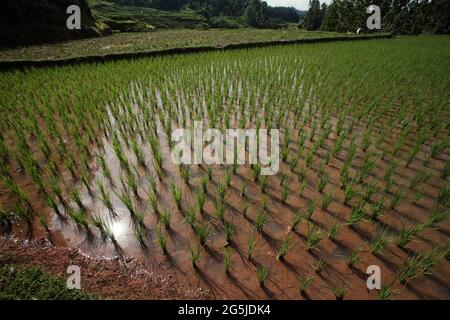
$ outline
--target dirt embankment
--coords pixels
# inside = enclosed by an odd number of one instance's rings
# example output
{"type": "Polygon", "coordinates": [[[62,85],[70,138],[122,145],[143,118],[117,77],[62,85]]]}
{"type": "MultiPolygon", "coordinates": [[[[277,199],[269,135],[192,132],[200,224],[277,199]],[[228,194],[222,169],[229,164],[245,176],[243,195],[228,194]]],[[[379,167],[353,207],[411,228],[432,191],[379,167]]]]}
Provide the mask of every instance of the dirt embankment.
{"type": "Polygon", "coordinates": [[[67,276],[66,270],[69,265],[78,265],[81,270],[81,288],[86,292],[93,293],[107,299],[212,299],[210,292],[201,288],[191,289],[182,287],[174,280],[170,274],[155,272],[148,266],[131,258],[123,260],[98,258],[92,258],[85,255],[79,250],[67,248],[58,248],[50,245],[46,239],[27,241],[17,240],[0,237],[0,264],[19,264],[27,266],[39,266],[47,273],[58,277],[65,281],[67,276]]]}

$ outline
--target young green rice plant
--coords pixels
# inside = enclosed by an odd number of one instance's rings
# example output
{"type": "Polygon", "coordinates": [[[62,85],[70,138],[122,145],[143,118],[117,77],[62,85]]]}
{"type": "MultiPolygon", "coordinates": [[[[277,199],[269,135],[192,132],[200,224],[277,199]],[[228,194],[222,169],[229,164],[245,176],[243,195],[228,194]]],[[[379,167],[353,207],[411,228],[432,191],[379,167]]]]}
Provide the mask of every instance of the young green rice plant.
{"type": "Polygon", "coordinates": [[[337,300],[343,300],[344,298],[347,294],[349,290],[350,286],[351,285],[347,282],[345,282],[338,286],[331,288],[331,290],[337,300]]]}
{"type": "Polygon", "coordinates": [[[364,159],[363,162],[362,166],[361,166],[358,178],[359,179],[359,183],[362,183],[363,182],[365,178],[367,178],[374,168],[375,166],[375,160],[372,159],[373,155],[371,152],[369,152],[364,159]]]}
{"type": "Polygon", "coordinates": [[[355,249],[354,251],[353,249],[347,257],[347,264],[350,268],[352,267],[361,261],[361,257],[360,256],[361,250],[359,249],[355,249]]]}
{"type": "Polygon", "coordinates": [[[431,174],[429,172],[425,171],[419,171],[413,178],[410,183],[409,188],[412,190],[416,190],[416,189],[418,186],[419,185],[426,182],[431,176],[431,174]]]}
{"type": "Polygon", "coordinates": [[[312,265],[312,266],[314,270],[317,274],[321,274],[323,270],[327,267],[327,262],[324,258],[320,258],[317,262],[312,265]]]}
{"type": "Polygon", "coordinates": [[[196,269],[198,268],[198,264],[200,260],[200,248],[196,243],[189,245],[190,258],[191,262],[193,268],[196,269]]]}
{"type": "Polygon", "coordinates": [[[268,269],[264,266],[258,266],[257,269],[257,275],[258,283],[260,287],[263,287],[267,278],[268,274],[268,269]]]}
{"type": "Polygon", "coordinates": [[[246,194],[248,187],[247,180],[245,179],[243,179],[240,186],[240,197],[245,197],[246,195],[246,194]]]}
{"type": "Polygon", "coordinates": [[[247,243],[247,256],[249,260],[252,259],[256,246],[256,237],[255,233],[251,233],[253,234],[248,238],[247,243]]]}
{"type": "Polygon", "coordinates": [[[412,203],[415,204],[416,204],[423,198],[424,194],[424,189],[422,187],[419,187],[415,188],[412,198],[412,203]]]}
{"type": "Polygon", "coordinates": [[[352,206],[352,208],[348,223],[348,224],[350,227],[356,224],[362,220],[366,215],[367,213],[365,204],[362,202],[358,202],[358,203],[352,206]]]}
{"type": "Polygon", "coordinates": [[[179,167],[180,174],[184,182],[188,185],[189,185],[189,180],[191,175],[189,166],[187,165],[181,164],[179,167]]]}
{"type": "Polygon", "coordinates": [[[229,271],[231,264],[231,249],[227,247],[225,248],[224,249],[224,254],[223,259],[224,267],[224,271],[227,275],[229,272],[229,271]]]}
{"type": "Polygon", "coordinates": [[[104,239],[109,238],[109,232],[110,232],[109,228],[107,224],[101,217],[94,215],[92,215],[92,216],[88,218],[90,224],[91,224],[98,229],[104,239]]]}
{"type": "Polygon", "coordinates": [[[261,210],[257,213],[255,223],[256,230],[260,233],[264,232],[263,231],[264,226],[266,223],[268,219],[267,217],[267,213],[263,210],[261,210]]]}
{"type": "Polygon", "coordinates": [[[208,176],[207,175],[203,175],[201,179],[201,188],[203,193],[206,194],[207,192],[207,187],[209,180],[208,176]]]}
{"type": "Polygon", "coordinates": [[[441,175],[441,178],[445,180],[450,176],[450,159],[448,159],[445,164],[444,169],[441,175]]]}
{"type": "Polygon", "coordinates": [[[383,197],[380,201],[376,202],[371,205],[372,210],[372,214],[371,218],[376,221],[377,220],[384,214],[384,204],[385,200],[383,197]]]}
{"type": "Polygon", "coordinates": [[[352,187],[354,186],[350,184],[348,185],[347,185],[344,191],[344,205],[348,206],[350,203],[350,202],[357,194],[356,190],[352,187]]]}
{"type": "Polygon", "coordinates": [[[286,181],[288,181],[289,177],[285,172],[281,172],[280,175],[280,184],[281,186],[285,185],[286,181]]]}
{"type": "Polygon", "coordinates": [[[403,248],[404,247],[410,242],[411,242],[420,230],[420,226],[418,225],[411,225],[409,226],[404,226],[400,229],[396,239],[396,243],[399,247],[403,248]]]}
{"type": "Polygon", "coordinates": [[[305,277],[301,276],[298,279],[299,286],[300,290],[301,295],[305,295],[308,289],[311,285],[313,281],[314,277],[315,276],[309,275],[305,277]]]}
{"type": "Polygon", "coordinates": [[[418,277],[419,276],[423,273],[421,269],[421,261],[422,257],[419,255],[414,255],[416,256],[411,256],[406,259],[405,263],[401,266],[397,272],[397,276],[396,274],[398,280],[401,284],[406,285],[408,281],[418,277]]]}
{"type": "Polygon", "coordinates": [[[146,165],[145,161],[145,157],[142,150],[139,146],[136,139],[135,138],[131,140],[131,148],[133,151],[135,155],[137,162],[140,166],[145,167],[146,165]]]}
{"type": "Polygon", "coordinates": [[[51,232],[48,225],[47,219],[45,215],[40,215],[39,218],[39,222],[44,229],[45,229],[47,233],[50,233],[51,232]]]}
{"type": "Polygon", "coordinates": [[[316,225],[309,223],[308,225],[307,244],[307,251],[310,252],[319,244],[323,237],[322,233],[318,227],[316,225]]]}
{"type": "Polygon", "coordinates": [[[400,189],[393,193],[390,204],[390,209],[395,211],[398,205],[402,199],[404,195],[404,191],[400,189]]]}
{"type": "Polygon", "coordinates": [[[161,225],[165,227],[166,229],[170,229],[171,215],[170,211],[167,208],[163,207],[160,214],[160,221],[161,225]]]}
{"type": "Polygon", "coordinates": [[[218,199],[216,199],[215,203],[216,215],[222,224],[224,223],[225,213],[227,207],[226,203],[222,200],[218,199]]]}
{"type": "Polygon", "coordinates": [[[328,236],[329,239],[332,240],[336,240],[340,232],[344,227],[344,225],[338,221],[335,221],[335,222],[329,225],[328,236]]]}
{"type": "Polygon", "coordinates": [[[377,187],[376,182],[374,182],[366,185],[364,190],[363,197],[364,201],[369,202],[371,201],[371,197],[377,192],[377,187]]]}
{"type": "Polygon", "coordinates": [[[308,221],[312,221],[312,217],[316,207],[315,203],[313,199],[312,199],[310,200],[309,200],[307,209],[306,216],[305,216],[308,221]]]}
{"type": "Polygon", "coordinates": [[[392,300],[399,292],[393,288],[393,283],[390,283],[390,284],[381,287],[377,294],[378,299],[383,300],[392,300]]]}
{"type": "Polygon", "coordinates": [[[182,194],[182,190],[178,188],[177,187],[174,183],[171,183],[170,187],[172,195],[176,204],[178,209],[181,210],[181,204],[182,194]]]}
{"type": "Polygon", "coordinates": [[[261,191],[264,195],[265,194],[267,193],[268,181],[268,176],[261,176],[259,179],[260,183],[261,191]]]}
{"type": "Polygon", "coordinates": [[[327,175],[324,174],[319,177],[318,190],[321,193],[323,193],[326,186],[328,182],[328,178],[327,175]]]}
{"type": "Polygon", "coordinates": [[[253,180],[256,182],[258,182],[260,178],[261,170],[261,166],[258,162],[257,164],[252,165],[252,172],[253,180]]]}
{"type": "Polygon", "coordinates": [[[302,215],[299,211],[298,213],[294,214],[291,219],[290,227],[290,231],[295,232],[297,231],[298,226],[300,223],[302,219],[302,215]]]}
{"type": "Polygon", "coordinates": [[[322,208],[325,212],[327,210],[332,200],[331,195],[328,193],[324,193],[322,199],[322,208]]]}
{"type": "Polygon", "coordinates": [[[307,182],[305,179],[301,184],[299,188],[299,196],[302,197],[306,188],[307,184],[307,182]]]}
{"type": "Polygon", "coordinates": [[[183,222],[188,224],[194,229],[195,229],[195,225],[197,221],[197,210],[195,207],[191,207],[190,204],[187,208],[186,215],[183,220],[183,222]]]}
{"type": "Polygon", "coordinates": [[[284,239],[283,239],[280,245],[279,249],[277,253],[277,259],[279,260],[283,260],[286,255],[293,247],[292,239],[291,235],[289,235],[284,239]]]}
{"type": "Polygon", "coordinates": [[[343,190],[347,189],[348,186],[351,181],[351,178],[349,172],[349,165],[345,164],[341,167],[340,172],[340,188],[343,190]]]}
{"type": "Polygon", "coordinates": [[[195,196],[197,208],[202,212],[203,210],[206,199],[205,193],[200,189],[196,189],[195,192],[195,196]]]}
{"type": "Polygon", "coordinates": [[[74,201],[80,210],[85,210],[84,204],[82,203],[81,196],[78,190],[74,186],[70,186],[67,188],[70,197],[72,201],[74,201]]]}
{"type": "Polygon", "coordinates": [[[209,165],[206,169],[206,173],[208,178],[208,181],[211,181],[212,179],[212,169],[209,165]]]}
{"type": "Polygon", "coordinates": [[[441,206],[445,208],[446,208],[450,207],[450,186],[443,186],[439,191],[436,201],[435,207],[437,207],[441,206]]]}
{"type": "Polygon", "coordinates": [[[269,202],[269,198],[266,196],[264,196],[262,200],[262,209],[263,211],[267,211],[268,210],[269,202]]]}
{"type": "Polygon", "coordinates": [[[227,184],[222,184],[218,186],[217,191],[217,195],[218,201],[223,202],[225,202],[227,196],[228,188],[226,185],[227,184]]]}
{"type": "Polygon", "coordinates": [[[442,221],[444,221],[447,217],[450,211],[449,211],[448,207],[446,208],[441,208],[437,206],[435,206],[432,210],[425,223],[426,228],[427,227],[431,227],[442,221]]]}
{"type": "Polygon", "coordinates": [[[205,246],[211,234],[212,229],[208,223],[204,222],[196,222],[194,225],[194,230],[198,238],[201,245],[204,246],[205,246]]]}
{"type": "Polygon", "coordinates": [[[386,184],[385,188],[385,192],[389,192],[391,189],[394,183],[393,176],[395,173],[396,169],[398,165],[396,161],[394,160],[390,162],[388,167],[385,173],[384,178],[386,184]]]}
{"type": "Polygon", "coordinates": [[[230,184],[231,186],[232,177],[233,175],[231,170],[227,169],[224,174],[223,180],[223,184],[224,184],[226,188],[229,188],[230,184]]]}
{"type": "Polygon", "coordinates": [[[373,238],[369,245],[371,253],[375,254],[379,254],[386,246],[389,242],[390,241],[389,236],[389,231],[386,227],[378,230],[373,237],[373,238]]]}
{"type": "Polygon", "coordinates": [[[281,195],[281,199],[283,204],[285,204],[289,195],[291,191],[289,186],[290,185],[287,184],[283,185],[281,195]]]}
{"type": "Polygon", "coordinates": [[[231,243],[233,235],[234,235],[235,231],[235,227],[233,223],[231,222],[226,222],[226,220],[223,224],[223,231],[225,238],[226,243],[225,246],[229,245],[231,243]]]}
{"type": "Polygon", "coordinates": [[[242,212],[244,217],[246,217],[248,212],[249,206],[250,208],[250,203],[248,199],[245,199],[242,207],[242,212]]]}
{"type": "Polygon", "coordinates": [[[165,255],[167,255],[168,251],[167,250],[167,236],[163,228],[160,227],[156,229],[157,242],[165,255]]]}
{"type": "Polygon", "coordinates": [[[27,205],[30,209],[32,208],[31,203],[28,196],[23,189],[18,186],[13,180],[11,176],[7,175],[3,175],[1,178],[2,182],[6,189],[7,189],[15,196],[21,201],[27,205]]]}

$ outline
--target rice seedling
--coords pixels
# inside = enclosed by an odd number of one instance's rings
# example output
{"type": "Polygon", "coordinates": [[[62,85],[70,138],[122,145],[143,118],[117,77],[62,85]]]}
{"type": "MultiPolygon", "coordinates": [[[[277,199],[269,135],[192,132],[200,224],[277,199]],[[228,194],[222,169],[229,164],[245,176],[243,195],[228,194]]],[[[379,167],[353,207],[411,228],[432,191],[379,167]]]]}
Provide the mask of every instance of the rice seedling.
{"type": "Polygon", "coordinates": [[[201,190],[197,189],[195,191],[195,196],[197,208],[200,210],[201,213],[203,211],[204,205],[206,201],[206,197],[204,192],[200,189],[201,190]]]}
{"type": "Polygon", "coordinates": [[[144,167],[146,166],[145,159],[145,157],[143,153],[141,148],[139,147],[136,139],[132,139],[131,142],[131,147],[134,153],[138,164],[144,167]]]}
{"type": "Polygon", "coordinates": [[[227,275],[229,272],[229,271],[231,264],[231,249],[227,247],[225,248],[224,249],[223,261],[224,265],[224,271],[227,275]]]}
{"type": "Polygon", "coordinates": [[[260,287],[264,287],[264,285],[268,275],[268,269],[264,266],[258,266],[256,271],[257,275],[258,283],[260,287]]]}
{"type": "Polygon", "coordinates": [[[229,245],[231,243],[232,239],[233,236],[236,230],[236,229],[233,223],[231,222],[224,222],[223,225],[223,231],[225,238],[226,243],[225,246],[229,245]]]}
{"type": "Polygon", "coordinates": [[[305,218],[309,221],[312,221],[312,217],[315,210],[316,206],[314,202],[315,201],[311,199],[308,203],[307,211],[306,214],[305,218]]]}
{"type": "Polygon", "coordinates": [[[421,229],[419,225],[411,225],[409,226],[404,226],[400,229],[396,239],[396,244],[400,247],[404,247],[410,242],[411,242],[416,235],[420,230],[421,229]]]}
{"type": "Polygon", "coordinates": [[[291,241],[291,235],[288,235],[281,243],[279,249],[277,253],[277,259],[279,260],[283,260],[287,253],[292,249],[293,245],[291,241]]]}
{"type": "Polygon", "coordinates": [[[441,206],[445,208],[449,208],[450,206],[450,187],[448,186],[443,186],[439,191],[436,201],[436,206],[441,206]]]}
{"type": "Polygon", "coordinates": [[[247,243],[247,256],[249,260],[252,259],[256,246],[256,237],[255,233],[251,233],[253,234],[248,238],[247,243]]]}
{"type": "Polygon", "coordinates": [[[181,210],[181,204],[182,194],[182,190],[178,188],[177,187],[174,183],[171,183],[170,187],[172,195],[177,206],[177,208],[181,210]]]}
{"type": "Polygon", "coordinates": [[[307,184],[307,181],[303,181],[300,186],[299,191],[299,196],[302,197],[306,188],[307,184]]]}
{"type": "Polygon", "coordinates": [[[263,210],[261,210],[257,213],[255,223],[256,230],[260,233],[264,232],[263,231],[264,226],[267,222],[267,213],[263,210]]]}
{"type": "Polygon", "coordinates": [[[404,191],[402,190],[397,190],[397,191],[393,193],[390,203],[390,209],[395,211],[398,205],[402,199],[404,195],[404,191]]]}
{"type": "Polygon", "coordinates": [[[303,216],[302,215],[299,211],[298,213],[294,214],[291,219],[290,227],[290,231],[295,232],[297,231],[298,225],[299,225],[301,221],[303,216]]]}
{"type": "Polygon", "coordinates": [[[200,260],[200,248],[196,243],[189,245],[190,258],[191,262],[193,268],[196,269],[198,268],[198,264],[200,260]]]}
{"type": "Polygon", "coordinates": [[[446,219],[448,216],[450,212],[449,208],[444,208],[434,207],[431,212],[426,221],[424,225],[427,227],[431,227],[446,219]]]}
{"type": "Polygon", "coordinates": [[[244,217],[247,217],[247,215],[250,205],[250,203],[248,199],[245,199],[243,203],[242,209],[242,213],[244,217]]]}
{"type": "Polygon", "coordinates": [[[48,225],[47,219],[45,215],[41,215],[40,217],[39,215],[39,222],[44,229],[45,229],[47,233],[50,233],[51,232],[48,225]]]}
{"type": "Polygon", "coordinates": [[[324,258],[320,258],[317,262],[312,265],[313,268],[317,274],[321,274],[321,273],[327,266],[327,262],[324,258]]]}
{"type": "Polygon", "coordinates": [[[298,279],[298,280],[300,291],[301,294],[305,296],[306,292],[311,285],[314,279],[314,276],[310,275],[304,277],[300,276],[298,279]]]}
{"type": "Polygon", "coordinates": [[[360,249],[356,249],[351,251],[346,260],[348,266],[351,267],[352,267],[361,261],[361,257],[360,256],[361,251],[360,249]]]}
{"type": "Polygon", "coordinates": [[[327,193],[324,193],[322,197],[322,208],[325,212],[327,210],[332,200],[331,195],[327,193]]]}
{"type": "Polygon", "coordinates": [[[385,286],[382,286],[380,290],[378,291],[377,295],[378,299],[383,300],[391,300],[399,293],[397,289],[396,291],[393,286],[393,283],[392,283],[385,286]]]}
{"type": "Polygon", "coordinates": [[[166,255],[168,254],[167,247],[167,236],[165,232],[162,228],[158,227],[156,231],[157,241],[163,253],[166,255]]]}
{"type": "Polygon", "coordinates": [[[371,205],[372,210],[372,214],[371,218],[376,221],[377,220],[384,214],[384,204],[385,200],[383,197],[380,201],[376,202],[371,205]]]}
{"type": "Polygon", "coordinates": [[[320,176],[318,186],[318,191],[321,193],[323,193],[325,188],[328,183],[328,177],[324,174],[320,176]]]}
{"type": "Polygon", "coordinates": [[[184,182],[188,185],[189,185],[189,180],[191,175],[189,166],[181,164],[179,167],[180,174],[184,182]]]}
{"type": "Polygon", "coordinates": [[[389,242],[390,241],[389,236],[389,230],[385,227],[386,228],[379,229],[375,234],[372,240],[369,245],[371,253],[375,254],[379,254],[386,246],[389,242]]]}
{"type": "Polygon", "coordinates": [[[201,179],[201,189],[204,194],[208,193],[207,192],[207,186],[209,181],[209,177],[207,175],[203,175],[201,179]]]}
{"type": "Polygon", "coordinates": [[[245,197],[248,187],[247,180],[243,179],[240,186],[240,197],[245,197]]]}
{"type": "Polygon", "coordinates": [[[409,188],[412,190],[416,190],[417,186],[426,182],[431,176],[432,175],[428,172],[424,171],[419,171],[413,178],[410,183],[409,188]]]}
{"type": "Polygon", "coordinates": [[[344,283],[338,286],[332,288],[331,290],[337,300],[343,300],[344,298],[347,294],[350,288],[350,284],[347,282],[344,283]]]}
{"type": "Polygon", "coordinates": [[[344,192],[344,203],[347,207],[349,205],[351,200],[356,196],[357,192],[354,190],[352,185],[347,185],[344,192]]]}
{"type": "Polygon", "coordinates": [[[348,225],[351,226],[352,226],[358,223],[359,222],[367,215],[365,203],[360,202],[355,205],[352,206],[352,208],[350,216],[348,221],[348,225]]]}
{"type": "Polygon", "coordinates": [[[323,238],[322,233],[319,228],[316,225],[308,223],[307,245],[307,251],[310,252],[319,244],[322,239],[323,238]]]}
{"type": "Polygon", "coordinates": [[[289,195],[291,191],[289,185],[285,184],[284,186],[283,184],[281,195],[281,199],[283,204],[285,204],[289,195]]]}
{"type": "Polygon", "coordinates": [[[166,229],[170,229],[171,218],[171,214],[169,210],[167,208],[163,207],[160,214],[160,221],[161,225],[165,227],[166,229]]]}
{"type": "Polygon", "coordinates": [[[341,232],[344,227],[344,225],[338,221],[335,221],[335,222],[329,225],[328,234],[328,238],[331,240],[336,240],[340,232],[341,232]]]}
{"type": "Polygon", "coordinates": [[[265,194],[267,193],[268,181],[268,177],[266,176],[261,176],[259,179],[261,190],[262,193],[265,194]]]}
{"type": "Polygon", "coordinates": [[[201,245],[204,246],[205,246],[211,234],[212,229],[210,225],[209,227],[209,224],[204,222],[196,222],[194,225],[194,230],[201,245]]]}

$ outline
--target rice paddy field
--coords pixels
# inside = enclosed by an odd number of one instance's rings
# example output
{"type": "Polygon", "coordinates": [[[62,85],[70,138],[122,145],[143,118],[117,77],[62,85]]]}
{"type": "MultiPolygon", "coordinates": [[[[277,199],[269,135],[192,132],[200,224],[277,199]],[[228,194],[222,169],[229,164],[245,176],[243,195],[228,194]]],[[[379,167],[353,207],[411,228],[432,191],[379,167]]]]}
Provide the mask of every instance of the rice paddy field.
{"type": "Polygon", "coordinates": [[[151,263],[155,270],[169,270],[177,281],[185,286],[207,288],[218,298],[249,299],[450,299],[449,236],[450,184],[450,43],[445,36],[420,36],[378,40],[283,46],[171,56],[0,73],[0,220],[2,235],[25,239],[46,237],[53,245],[79,248],[87,255],[124,259],[129,256],[151,263]],[[232,128],[280,129],[280,168],[276,175],[262,176],[260,165],[176,165],[171,159],[171,134],[175,128],[189,128],[200,119],[204,126],[221,130],[232,128]],[[367,290],[367,266],[380,266],[382,285],[380,290],[367,290]]]}

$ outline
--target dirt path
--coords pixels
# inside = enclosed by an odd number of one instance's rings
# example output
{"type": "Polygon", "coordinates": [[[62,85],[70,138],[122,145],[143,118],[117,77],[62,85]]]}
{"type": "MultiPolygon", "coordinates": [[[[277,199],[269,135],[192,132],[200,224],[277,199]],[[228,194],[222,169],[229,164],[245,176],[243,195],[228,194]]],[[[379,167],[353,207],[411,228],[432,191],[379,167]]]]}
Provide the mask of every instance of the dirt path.
{"type": "Polygon", "coordinates": [[[209,292],[200,288],[184,288],[174,281],[171,275],[163,271],[159,272],[152,271],[151,267],[130,258],[123,261],[113,259],[91,258],[83,254],[80,250],[67,248],[58,248],[50,245],[45,239],[29,241],[16,240],[0,237],[0,265],[7,264],[19,264],[27,266],[40,266],[46,273],[59,277],[65,282],[66,276],[66,270],[69,265],[78,265],[81,269],[81,286],[84,291],[96,294],[103,298],[110,299],[206,299],[212,298],[209,292]]]}

